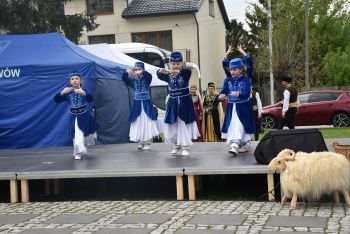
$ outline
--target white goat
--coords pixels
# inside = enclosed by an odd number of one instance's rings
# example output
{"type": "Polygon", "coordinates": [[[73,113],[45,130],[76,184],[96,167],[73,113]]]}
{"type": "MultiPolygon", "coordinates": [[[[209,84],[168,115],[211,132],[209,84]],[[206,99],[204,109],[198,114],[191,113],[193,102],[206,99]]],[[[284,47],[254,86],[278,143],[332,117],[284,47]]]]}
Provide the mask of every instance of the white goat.
{"type": "Polygon", "coordinates": [[[311,200],[317,200],[324,194],[333,194],[335,200],[338,204],[339,202],[338,190],[343,193],[347,206],[350,207],[350,198],[349,194],[350,180],[350,163],[343,155],[332,152],[316,152],[310,153],[298,152],[296,153],[292,150],[288,149],[284,149],[271,161],[268,167],[272,170],[281,170],[281,187],[284,194],[281,201],[282,205],[286,203],[288,199],[292,198],[290,209],[295,209],[297,204],[297,196],[311,200]]]}

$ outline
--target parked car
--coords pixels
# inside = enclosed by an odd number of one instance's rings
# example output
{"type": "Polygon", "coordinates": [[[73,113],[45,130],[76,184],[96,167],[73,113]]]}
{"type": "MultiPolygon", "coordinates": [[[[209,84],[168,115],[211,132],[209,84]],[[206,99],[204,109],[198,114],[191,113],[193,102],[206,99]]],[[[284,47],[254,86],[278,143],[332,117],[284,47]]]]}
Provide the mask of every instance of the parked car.
{"type": "MultiPolygon", "coordinates": [[[[298,94],[298,100],[300,104],[297,111],[295,122],[296,126],[325,125],[332,125],[335,127],[345,127],[350,125],[350,91],[336,91],[315,91],[303,92],[298,94]]],[[[277,128],[281,119],[283,102],[282,101],[272,105],[263,107],[262,122],[262,129],[268,129],[277,128]]]]}

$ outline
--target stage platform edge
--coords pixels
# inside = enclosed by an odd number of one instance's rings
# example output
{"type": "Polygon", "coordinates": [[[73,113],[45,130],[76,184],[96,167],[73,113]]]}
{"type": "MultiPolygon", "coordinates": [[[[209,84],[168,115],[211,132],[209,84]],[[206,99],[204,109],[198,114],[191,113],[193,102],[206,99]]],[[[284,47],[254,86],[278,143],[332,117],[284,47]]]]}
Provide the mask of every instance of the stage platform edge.
{"type": "Polygon", "coordinates": [[[18,201],[18,190],[17,181],[17,177],[15,172],[0,172],[0,180],[2,180],[9,181],[10,193],[10,202],[13,203],[17,203],[18,201]]]}
{"type": "Polygon", "coordinates": [[[189,200],[193,201],[196,200],[196,183],[198,179],[199,181],[199,176],[208,175],[227,175],[250,174],[267,174],[267,189],[268,199],[271,203],[275,201],[275,190],[274,179],[273,175],[278,172],[273,170],[269,170],[266,165],[258,165],[256,166],[243,166],[235,168],[212,169],[211,168],[205,169],[189,168],[185,168],[184,173],[188,178],[188,194],[189,200]]]}

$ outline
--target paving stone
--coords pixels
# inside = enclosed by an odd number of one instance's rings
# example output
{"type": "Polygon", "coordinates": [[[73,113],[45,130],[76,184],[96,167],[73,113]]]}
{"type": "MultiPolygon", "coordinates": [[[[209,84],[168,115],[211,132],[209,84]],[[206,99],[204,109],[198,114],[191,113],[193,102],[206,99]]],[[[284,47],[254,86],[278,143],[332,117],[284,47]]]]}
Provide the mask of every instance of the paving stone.
{"type": "Polygon", "coordinates": [[[314,228],[320,227],[324,228],[326,227],[327,219],[323,217],[319,217],[299,216],[270,216],[268,220],[266,225],[268,226],[272,226],[293,227],[316,227],[314,228]]]}
{"type": "Polygon", "coordinates": [[[7,214],[5,215],[0,215],[0,224],[19,224],[31,219],[39,215],[31,214],[7,214]]]}
{"type": "Polygon", "coordinates": [[[31,228],[33,229],[28,229],[21,232],[19,233],[24,234],[67,234],[71,233],[77,229],[65,228],[56,229],[48,228],[31,228]]]}
{"type": "Polygon", "coordinates": [[[181,229],[177,231],[176,230],[175,234],[231,234],[234,232],[232,231],[226,230],[222,230],[202,229],[198,230],[200,229],[181,229]]]}
{"type": "Polygon", "coordinates": [[[165,214],[128,214],[121,218],[113,222],[113,223],[132,224],[137,223],[146,224],[153,223],[157,224],[161,224],[165,222],[170,219],[173,215],[165,214]]]}
{"type": "Polygon", "coordinates": [[[149,232],[153,234],[191,233],[195,234],[208,233],[230,233],[243,234],[250,233],[255,234],[267,233],[278,234],[307,233],[350,234],[350,210],[343,204],[338,206],[326,203],[298,206],[298,210],[289,211],[287,206],[282,206],[276,202],[216,201],[186,201],[182,202],[176,201],[80,201],[78,202],[47,202],[19,204],[0,203],[0,216],[5,223],[0,225],[0,233],[44,233],[48,230],[52,233],[64,233],[64,229],[73,229],[73,234],[114,233],[126,233],[149,232]],[[16,214],[21,215],[25,214],[34,216],[24,216],[23,222],[19,222],[18,219],[7,218],[16,214]],[[243,215],[247,218],[235,224],[231,218],[238,215],[243,215]],[[310,225],[318,222],[321,218],[326,221],[317,227],[310,227],[310,225]],[[274,226],[270,226],[277,215],[284,220],[275,222],[274,226]],[[77,220],[77,217],[90,217],[89,220],[77,220]],[[209,217],[217,217],[214,221],[208,221],[209,217]],[[297,216],[304,224],[294,220],[297,216]],[[202,217],[197,223],[193,223],[198,217],[202,217]],[[223,217],[229,217],[227,222],[223,217]],[[4,219],[11,222],[6,223],[4,219]]]}
{"type": "Polygon", "coordinates": [[[91,223],[100,218],[104,216],[100,214],[62,214],[46,221],[45,223],[54,224],[73,224],[71,223],[78,224],[84,224],[91,223]]]}
{"type": "Polygon", "coordinates": [[[208,215],[198,214],[188,221],[188,223],[195,224],[224,225],[241,225],[247,217],[247,215],[208,215]]]}
{"type": "Polygon", "coordinates": [[[155,229],[139,228],[105,228],[93,233],[96,234],[115,234],[113,233],[120,234],[146,234],[150,233],[155,229]]]}
{"type": "Polygon", "coordinates": [[[264,231],[260,233],[263,234],[300,234],[311,233],[309,232],[296,232],[280,231],[264,231]]]}

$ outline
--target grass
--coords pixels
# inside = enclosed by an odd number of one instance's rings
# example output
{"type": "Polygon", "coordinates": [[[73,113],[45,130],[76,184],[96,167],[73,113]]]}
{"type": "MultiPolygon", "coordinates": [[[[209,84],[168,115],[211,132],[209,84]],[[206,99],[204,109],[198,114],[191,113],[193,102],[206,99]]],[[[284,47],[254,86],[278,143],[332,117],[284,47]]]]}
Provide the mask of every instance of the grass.
{"type": "MultiPolygon", "coordinates": [[[[350,138],[350,127],[345,127],[347,128],[321,128],[319,129],[325,139],[330,138],[350,138]]],[[[269,130],[265,130],[264,133],[259,134],[259,139],[260,141],[262,137],[269,132],[269,130]]]]}
{"type": "MultiPolygon", "coordinates": [[[[331,127],[333,128],[321,128],[319,129],[325,139],[330,138],[350,138],[350,127],[342,128],[335,128],[331,127]]],[[[265,130],[263,133],[259,134],[259,140],[261,140],[263,136],[269,132],[269,130],[265,130]]],[[[164,134],[162,133],[160,133],[160,135],[164,143],[164,134]]]]}
{"type": "Polygon", "coordinates": [[[350,136],[350,128],[348,127],[346,128],[330,128],[320,129],[321,132],[324,138],[349,138],[350,136]]]}

